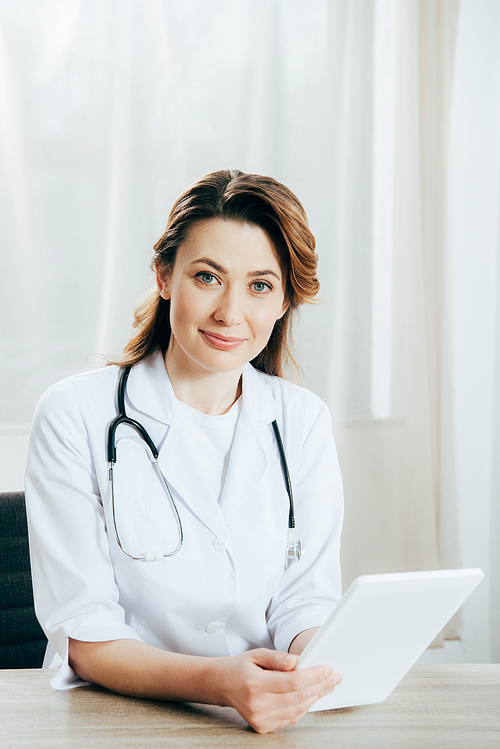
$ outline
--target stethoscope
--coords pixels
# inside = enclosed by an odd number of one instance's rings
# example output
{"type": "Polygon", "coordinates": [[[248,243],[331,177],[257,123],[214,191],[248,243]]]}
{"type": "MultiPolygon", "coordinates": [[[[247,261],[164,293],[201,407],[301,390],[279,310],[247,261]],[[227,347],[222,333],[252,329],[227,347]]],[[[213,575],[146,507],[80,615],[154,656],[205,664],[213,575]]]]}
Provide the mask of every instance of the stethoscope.
{"type": "MultiPolygon", "coordinates": [[[[144,426],[139,422],[127,416],[125,408],[125,393],[127,381],[131,370],[130,366],[122,369],[119,380],[117,391],[117,406],[118,414],[111,422],[108,428],[107,445],[109,468],[108,477],[111,484],[112,515],[115,534],[118,545],[122,552],[132,559],[142,561],[151,562],[175,555],[181,549],[183,542],[183,531],[182,524],[177,507],[166,480],[158,464],[158,451],[154,443],[144,426]],[[116,443],[115,436],[118,425],[126,424],[134,428],[148,447],[158,474],[165,488],[175,516],[178,528],[179,540],[176,548],[169,552],[147,551],[141,555],[135,556],[126,550],[121,541],[117,525],[115,508],[114,467],[116,463],[116,443]]],[[[279,428],[275,419],[272,425],[280,456],[281,464],[289,500],[289,510],[287,540],[285,552],[285,566],[292,562],[301,558],[301,540],[295,540],[295,524],[293,494],[289,471],[279,428]]]]}

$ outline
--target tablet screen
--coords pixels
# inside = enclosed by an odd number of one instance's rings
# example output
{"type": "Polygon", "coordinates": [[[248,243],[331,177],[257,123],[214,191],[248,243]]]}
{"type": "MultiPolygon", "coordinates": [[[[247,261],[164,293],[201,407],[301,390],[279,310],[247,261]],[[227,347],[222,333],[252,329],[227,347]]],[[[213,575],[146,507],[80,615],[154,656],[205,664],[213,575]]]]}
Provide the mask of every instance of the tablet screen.
{"type": "Polygon", "coordinates": [[[431,643],[484,577],[481,569],[464,569],[361,576],[354,581],[334,611],[299,657],[298,669],[327,664],[343,675],[343,682],[330,694],[317,701],[310,711],[345,707],[380,702],[386,699],[415,662],[431,643]]]}

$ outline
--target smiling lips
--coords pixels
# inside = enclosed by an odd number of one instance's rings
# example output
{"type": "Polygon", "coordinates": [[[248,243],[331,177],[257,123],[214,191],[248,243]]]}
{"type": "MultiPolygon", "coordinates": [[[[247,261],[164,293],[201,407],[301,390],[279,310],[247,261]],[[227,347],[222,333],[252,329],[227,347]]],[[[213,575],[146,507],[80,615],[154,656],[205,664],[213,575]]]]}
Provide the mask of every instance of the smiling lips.
{"type": "Polygon", "coordinates": [[[207,342],[212,346],[220,350],[231,350],[236,348],[243,343],[246,339],[226,337],[204,330],[199,330],[207,342]]]}

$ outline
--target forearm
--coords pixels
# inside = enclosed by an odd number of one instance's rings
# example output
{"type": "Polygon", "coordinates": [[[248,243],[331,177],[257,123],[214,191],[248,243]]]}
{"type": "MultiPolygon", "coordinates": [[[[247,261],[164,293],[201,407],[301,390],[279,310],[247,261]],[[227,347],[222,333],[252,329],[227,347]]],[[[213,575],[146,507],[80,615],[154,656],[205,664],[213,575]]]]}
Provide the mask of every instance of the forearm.
{"type": "Polygon", "coordinates": [[[288,652],[295,655],[300,655],[310,641],[321,627],[315,627],[303,631],[297,635],[291,643],[289,647],[288,652]]]}
{"type": "Polygon", "coordinates": [[[120,640],[92,643],[69,639],[69,663],[81,678],[127,695],[172,701],[190,701],[234,707],[256,731],[263,733],[297,722],[318,698],[332,690],[342,677],[333,673],[331,668],[322,666],[298,671],[293,670],[297,663],[297,656],[261,648],[234,656],[220,657],[200,657],[169,653],[134,640],[120,640]]]}
{"type": "Polygon", "coordinates": [[[113,691],[132,696],[171,701],[190,701],[211,704],[227,704],[219,691],[216,675],[221,659],[177,654],[162,650],[138,641],[125,639],[92,643],[69,639],[69,664],[82,679],[105,687],[113,691]]]}

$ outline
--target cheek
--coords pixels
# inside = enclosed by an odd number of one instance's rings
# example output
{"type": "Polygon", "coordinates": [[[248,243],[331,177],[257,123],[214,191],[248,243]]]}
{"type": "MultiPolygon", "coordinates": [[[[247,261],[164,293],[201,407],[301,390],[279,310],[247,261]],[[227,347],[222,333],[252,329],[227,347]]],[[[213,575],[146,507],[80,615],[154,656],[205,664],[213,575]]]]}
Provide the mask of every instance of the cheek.
{"type": "Polygon", "coordinates": [[[256,311],[253,317],[255,329],[264,334],[268,334],[273,328],[275,323],[281,314],[282,308],[281,304],[278,305],[274,304],[268,308],[261,308],[256,311]]]}
{"type": "Polygon", "coordinates": [[[178,325],[196,323],[203,314],[203,309],[202,300],[198,299],[196,294],[194,294],[190,291],[179,288],[172,294],[171,301],[171,323],[178,325]]]}

